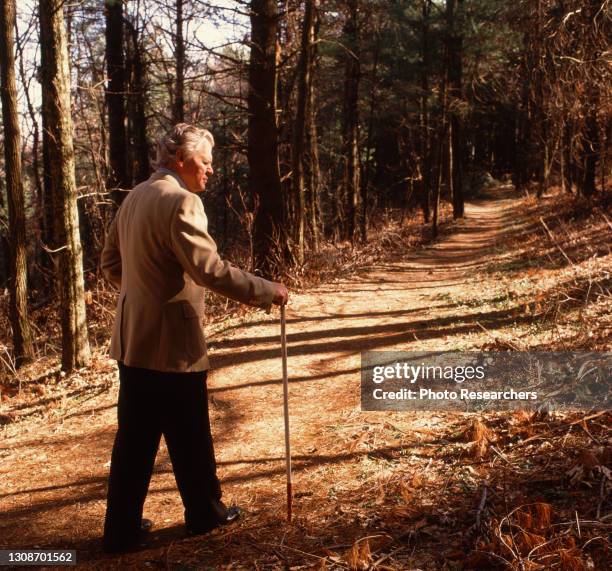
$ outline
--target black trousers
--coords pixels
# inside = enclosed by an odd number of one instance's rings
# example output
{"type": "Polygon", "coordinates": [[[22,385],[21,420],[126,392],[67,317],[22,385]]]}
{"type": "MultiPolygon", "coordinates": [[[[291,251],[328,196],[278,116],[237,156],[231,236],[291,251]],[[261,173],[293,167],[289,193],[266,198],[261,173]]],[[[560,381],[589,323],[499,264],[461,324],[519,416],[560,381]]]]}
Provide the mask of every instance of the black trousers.
{"type": "Polygon", "coordinates": [[[166,442],[176,481],[185,509],[185,523],[191,531],[202,533],[215,527],[228,515],[221,499],[221,488],[216,473],[216,465],[209,419],[206,381],[207,371],[192,373],[168,373],[132,367],[119,363],[120,385],[118,404],[118,427],[112,453],[104,531],[104,547],[111,550],[132,546],[139,541],[143,507],[162,433],[166,442]]]}

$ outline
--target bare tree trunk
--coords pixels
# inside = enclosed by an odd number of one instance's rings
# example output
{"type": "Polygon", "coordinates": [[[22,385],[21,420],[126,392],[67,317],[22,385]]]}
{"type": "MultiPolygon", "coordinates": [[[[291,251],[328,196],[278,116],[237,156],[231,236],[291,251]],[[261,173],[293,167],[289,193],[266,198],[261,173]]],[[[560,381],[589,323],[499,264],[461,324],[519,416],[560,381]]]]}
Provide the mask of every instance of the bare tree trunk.
{"type": "MultiPolygon", "coordinates": [[[[19,67],[19,74],[24,90],[28,112],[33,129],[32,138],[32,148],[31,152],[33,173],[36,191],[36,199],[35,203],[37,226],[35,232],[39,243],[43,234],[44,220],[44,195],[39,158],[40,150],[40,132],[38,120],[38,113],[34,107],[30,93],[29,86],[32,77],[27,78],[24,63],[26,61],[21,40],[20,41],[18,26],[16,21],[15,26],[15,43],[18,55],[19,67]]],[[[37,288],[44,291],[48,288],[48,279],[52,272],[50,260],[43,248],[38,247],[36,281],[30,284],[32,288],[37,288]]]]}
{"type": "Polygon", "coordinates": [[[543,22],[543,8],[541,0],[537,0],[537,12],[535,36],[535,58],[536,66],[533,72],[534,76],[535,124],[537,131],[534,148],[537,155],[537,165],[536,169],[538,180],[536,195],[539,199],[546,190],[547,182],[547,166],[549,154],[549,147],[548,134],[549,128],[547,115],[545,109],[545,99],[544,88],[545,80],[542,60],[544,56],[544,51],[542,34],[543,22]]]}
{"type": "Polygon", "coordinates": [[[421,122],[420,131],[420,149],[422,160],[422,170],[421,177],[422,183],[421,194],[422,208],[425,224],[428,224],[430,220],[430,198],[431,176],[431,155],[432,153],[430,131],[428,102],[429,92],[429,70],[430,66],[429,37],[429,18],[431,7],[431,0],[422,0],[421,41],[421,79],[420,118],[421,122]]]}
{"type": "Polygon", "coordinates": [[[372,161],[370,156],[372,152],[372,138],[374,127],[374,119],[376,103],[378,98],[376,91],[378,80],[378,75],[377,77],[380,49],[381,36],[379,28],[376,31],[376,40],[374,48],[374,59],[372,71],[372,83],[371,87],[369,113],[365,151],[366,162],[363,169],[363,179],[361,183],[361,241],[367,242],[369,189],[371,174],[371,165],[372,161]]]}
{"type": "Polygon", "coordinates": [[[131,185],[127,173],[127,151],[125,97],[126,89],[126,78],[123,33],[123,5],[121,0],[105,0],[106,34],[106,53],[108,80],[106,91],[106,102],[108,114],[110,170],[106,186],[111,190],[111,197],[117,206],[121,203],[125,194],[119,189],[128,189],[131,185]]]}
{"type": "Polygon", "coordinates": [[[27,261],[25,217],[21,162],[21,140],[19,122],[17,111],[17,96],[15,76],[14,38],[14,30],[16,15],[15,0],[4,0],[0,12],[0,59],[2,112],[4,132],[4,147],[9,221],[10,247],[10,260],[9,289],[10,295],[9,316],[12,329],[15,361],[18,366],[31,360],[34,355],[32,336],[28,319],[27,296],[27,261]]]}
{"type": "Polygon", "coordinates": [[[56,255],[58,259],[58,279],[61,302],[62,350],[62,369],[69,371],[87,365],[90,357],[84,297],[83,266],[76,195],[74,151],[73,146],[68,56],[62,6],[64,0],[39,0],[40,15],[42,75],[43,114],[48,135],[48,157],[53,195],[55,222],[56,255]]]}
{"type": "MultiPolygon", "coordinates": [[[[50,140],[48,126],[48,120],[43,112],[42,117],[42,150],[43,168],[42,172],[43,186],[43,243],[46,248],[54,242],[54,212],[55,210],[51,175],[50,156],[50,140]]],[[[54,293],[56,288],[55,277],[57,273],[57,267],[56,260],[43,248],[47,257],[47,262],[44,267],[52,270],[52,273],[46,277],[47,293],[50,295],[54,293]]]]}
{"type": "Polygon", "coordinates": [[[358,106],[358,95],[360,75],[358,24],[359,0],[347,0],[347,13],[344,30],[346,38],[345,73],[344,122],[343,128],[344,136],[343,142],[345,161],[344,186],[345,201],[346,237],[354,243],[356,237],[358,212],[357,207],[359,191],[359,173],[358,130],[359,125],[358,106]]]}
{"type": "MultiPolygon", "coordinates": [[[[445,109],[442,110],[443,117],[440,119],[441,123],[440,130],[438,134],[438,139],[436,143],[436,154],[434,158],[435,169],[432,192],[434,201],[433,205],[432,226],[432,234],[435,239],[438,234],[439,212],[439,208],[441,192],[444,157],[444,148],[446,140],[446,124],[445,109]]],[[[445,93],[443,97],[445,98],[445,93]]]]}
{"type": "MultiPolygon", "coordinates": [[[[436,155],[435,159],[436,171],[434,177],[433,195],[434,199],[432,223],[432,231],[434,239],[438,235],[439,209],[442,181],[442,177],[444,161],[444,150],[448,135],[448,116],[447,87],[448,81],[447,72],[448,66],[444,65],[445,69],[442,76],[439,96],[440,104],[440,113],[438,139],[436,145],[436,155]]],[[[445,62],[449,53],[445,53],[445,62]]]]}
{"type": "MultiPolygon", "coordinates": [[[[228,202],[231,200],[229,184],[230,173],[229,158],[229,141],[227,123],[227,117],[225,112],[223,109],[222,114],[223,119],[222,123],[224,144],[222,149],[223,153],[223,209],[222,218],[223,238],[221,251],[223,252],[227,246],[228,238],[228,202]]],[[[253,263],[252,252],[251,253],[251,264],[253,263]]]]}
{"type": "Polygon", "coordinates": [[[272,276],[275,269],[273,255],[286,253],[286,244],[279,164],[277,123],[276,118],[277,87],[276,50],[278,23],[278,8],[276,0],[251,0],[250,8],[251,32],[251,50],[249,68],[249,87],[248,104],[249,110],[248,133],[248,156],[251,192],[257,207],[254,226],[254,248],[255,268],[265,276],[272,276]]]}
{"type": "MultiPolygon", "coordinates": [[[[522,88],[522,97],[517,128],[517,159],[515,163],[514,184],[518,191],[528,192],[528,186],[530,178],[530,165],[532,161],[531,153],[532,147],[532,127],[531,123],[532,115],[532,106],[529,97],[529,87],[526,83],[522,88]]],[[[529,69],[528,64],[524,62],[523,69],[529,69]]]]}
{"type": "Polygon", "coordinates": [[[175,87],[173,111],[173,119],[174,123],[184,122],[184,75],[185,53],[183,30],[183,6],[184,0],[176,0],[176,28],[175,51],[176,80],[175,87]]]}
{"type": "Polygon", "coordinates": [[[137,184],[145,180],[149,177],[151,169],[147,136],[146,101],[146,71],[139,34],[134,24],[129,21],[127,25],[131,41],[130,78],[130,101],[133,108],[132,116],[133,138],[135,149],[135,157],[136,165],[133,183],[137,184]]]}
{"type": "Polygon", "coordinates": [[[317,128],[316,121],[316,102],[314,82],[317,47],[316,40],[318,33],[319,22],[317,9],[319,0],[316,0],[313,9],[313,34],[311,38],[312,76],[309,86],[306,113],[306,147],[307,159],[305,168],[309,202],[308,207],[308,223],[312,244],[313,251],[317,252],[319,248],[319,226],[321,218],[319,201],[320,175],[317,128]]]}
{"type": "Polygon", "coordinates": [[[5,287],[11,273],[10,248],[8,237],[9,228],[8,227],[8,217],[5,211],[6,207],[4,195],[4,180],[0,177],[0,287],[5,287]]]}
{"type": "Polygon", "coordinates": [[[449,151],[453,158],[451,171],[449,175],[449,184],[452,188],[453,218],[463,218],[464,212],[463,179],[463,171],[465,156],[465,147],[461,112],[459,103],[463,98],[462,79],[463,37],[457,22],[457,13],[461,8],[463,0],[447,0],[446,6],[447,12],[447,48],[449,95],[453,111],[450,116],[450,129],[451,135],[449,151]]]}
{"type": "Polygon", "coordinates": [[[566,118],[565,122],[562,129],[561,149],[560,153],[561,161],[561,172],[562,188],[564,192],[571,193],[573,192],[572,164],[573,160],[573,132],[572,123],[570,118],[566,118]]]}
{"type": "Polygon", "coordinates": [[[294,238],[297,248],[297,259],[301,265],[304,261],[305,221],[307,215],[306,210],[304,171],[307,110],[308,100],[311,91],[312,75],[312,47],[314,36],[314,13],[316,0],[312,0],[305,3],[305,8],[301,39],[301,51],[297,69],[298,79],[296,118],[294,124],[292,152],[292,172],[293,190],[296,205],[295,230],[294,238]]]}
{"type": "Polygon", "coordinates": [[[586,125],[583,146],[583,153],[582,157],[583,165],[583,175],[581,187],[581,191],[584,196],[589,197],[595,193],[596,189],[596,168],[598,149],[599,136],[596,112],[597,107],[595,104],[592,111],[587,116],[585,121],[586,125]]]}
{"type": "Polygon", "coordinates": [[[434,199],[432,221],[432,234],[435,239],[438,234],[439,210],[442,182],[442,178],[444,158],[444,144],[446,140],[446,119],[444,116],[441,120],[442,124],[440,133],[439,134],[439,139],[436,144],[435,169],[432,193],[434,199]]]}

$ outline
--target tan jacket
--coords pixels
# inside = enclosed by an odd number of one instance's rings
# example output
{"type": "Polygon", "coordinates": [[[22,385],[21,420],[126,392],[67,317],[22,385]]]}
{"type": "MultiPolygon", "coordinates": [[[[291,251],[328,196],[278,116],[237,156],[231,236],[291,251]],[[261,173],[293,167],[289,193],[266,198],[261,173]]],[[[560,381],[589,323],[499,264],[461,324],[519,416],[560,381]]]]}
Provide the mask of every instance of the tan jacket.
{"type": "Polygon", "coordinates": [[[202,325],[205,305],[204,294],[206,288],[243,303],[269,309],[275,294],[273,283],[241,270],[220,259],[216,245],[207,230],[207,218],[200,198],[186,189],[179,176],[165,169],[160,169],[129,193],[110,226],[101,258],[101,266],[105,276],[120,289],[109,356],[127,365],[169,372],[203,371],[210,368],[202,325]]]}

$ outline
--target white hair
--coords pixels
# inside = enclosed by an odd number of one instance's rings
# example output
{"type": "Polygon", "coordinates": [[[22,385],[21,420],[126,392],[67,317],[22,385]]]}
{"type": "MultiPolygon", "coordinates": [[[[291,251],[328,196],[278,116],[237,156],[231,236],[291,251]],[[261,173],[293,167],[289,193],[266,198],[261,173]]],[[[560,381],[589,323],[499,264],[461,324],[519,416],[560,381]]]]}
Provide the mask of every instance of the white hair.
{"type": "Polygon", "coordinates": [[[214,146],[214,139],[212,134],[208,130],[186,123],[178,123],[164,136],[157,141],[157,156],[155,164],[155,168],[168,167],[175,160],[177,151],[181,150],[183,154],[186,158],[191,158],[206,141],[210,144],[211,150],[214,146]]]}

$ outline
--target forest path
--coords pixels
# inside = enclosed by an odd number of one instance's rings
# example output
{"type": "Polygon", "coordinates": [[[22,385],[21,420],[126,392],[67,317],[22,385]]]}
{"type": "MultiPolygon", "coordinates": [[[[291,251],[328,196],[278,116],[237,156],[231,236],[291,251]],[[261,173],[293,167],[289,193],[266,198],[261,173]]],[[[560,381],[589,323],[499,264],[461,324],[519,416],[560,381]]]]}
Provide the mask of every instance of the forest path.
{"type": "MultiPolygon", "coordinates": [[[[360,413],[360,367],[362,350],[416,351],[464,349],[481,344],[483,332],[477,321],[487,329],[494,329],[504,321],[501,313],[481,314],[477,303],[461,306],[456,300],[468,297],[479,298],[487,294],[486,284],[480,281],[482,271],[506,233],[513,231],[512,213],[517,204],[508,198],[514,191],[499,188],[494,197],[466,204],[466,218],[456,226],[455,231],[428,247],[408,253],[405,259],[370,267],[353,276],[316,287],[303,294],[292,296],[287,309],[288,372],[290,383],[290,411],[293,454],[299,458],[297,484],[309,486],[299,478],[300,461],[309,466],[326,453],[325,427],[341,424],[346,417],[360,413]]],[[[277,490],[282,491],[284,446],[283,433],[282,385],[278,313],[276,309],[274,317],[222,332],[213,340],[214,356],[209,384],[218,418],[228,417],[216,439],[224,481],[267,479],[271,471],[280,474],[277,490]],[[268,462],[270,470],[261,470],[261,462],[268,462]]]]}
{"type": "MultiPolygon", "coordinates": [[[[359,529],[369,527],[361,515],[355,532],[332,522],[342,520],[338,497],[350,501],[351,494],[376,474],[388,469],[372,460],[378,452],[385,459],[396,459],[406,434],[433,433],[449,421],[442,415],[423,413],[361,413],[360,408],[360,352],[367,350],[435,350],[468,349],[480,346],[490,331],[511,323],[504,311],[482,311],[481,303],[494,289],[493,278],[484,271],[495,255],[503,252],[503,235],[521,229],[512,216],[517,204],[514,191],[506,186],[466,205],[466,218],[455,226],[453,231],[428,247],[407,253],[404,259],[375,265],[355,274],[292,296],[287,310],[289,358],[291,434],[294,467],[296,527],[286,536],[285,545],[302,545],[305,537],[315,545],[351,544],[359,529]],[[391,432],[369,430],[390,423],[391,432]]],[[[131,557],[136,568],[146,559],[150,568],[168,568],[168,560],[181,561],[198,553],[210,566],[228,562],[228,542],[239,548],[231,557],[248,567],[255,558],[268,556],[261,532],[273,542],[285,538],[285,477],[281,369],[278,310],[271,315],[253,314],[250,324],[230,323],[210,339],[213,371],[209,378],[212,423],[220,477],[226,502],[242,505],[249,511],[242,523],[207,538],[185,539],[182,530],[182,507],[165,447],[160,450],[144,514],[156,522],[149,549],[131,557]],[[171,541],[173,552],[164,551],[171,541]]],[[[0,447],[1,547],[74,546],[84,567],[107,569],[127,565],[101,555],[98,540],[102,530],[108,462],[115,428],[116,382],[110,389],[53,422],[43,424],[27,420],[7,429],[0,447]]],[[[434,447],[410,458],[410,469],[436,468],[437,462],[434,447]]],[[[100,376],[115,377],[115,365],[100,357],[100,376]]],[[[316,556],[304,558],[304,563],[316,562],[316,556]]]]}

